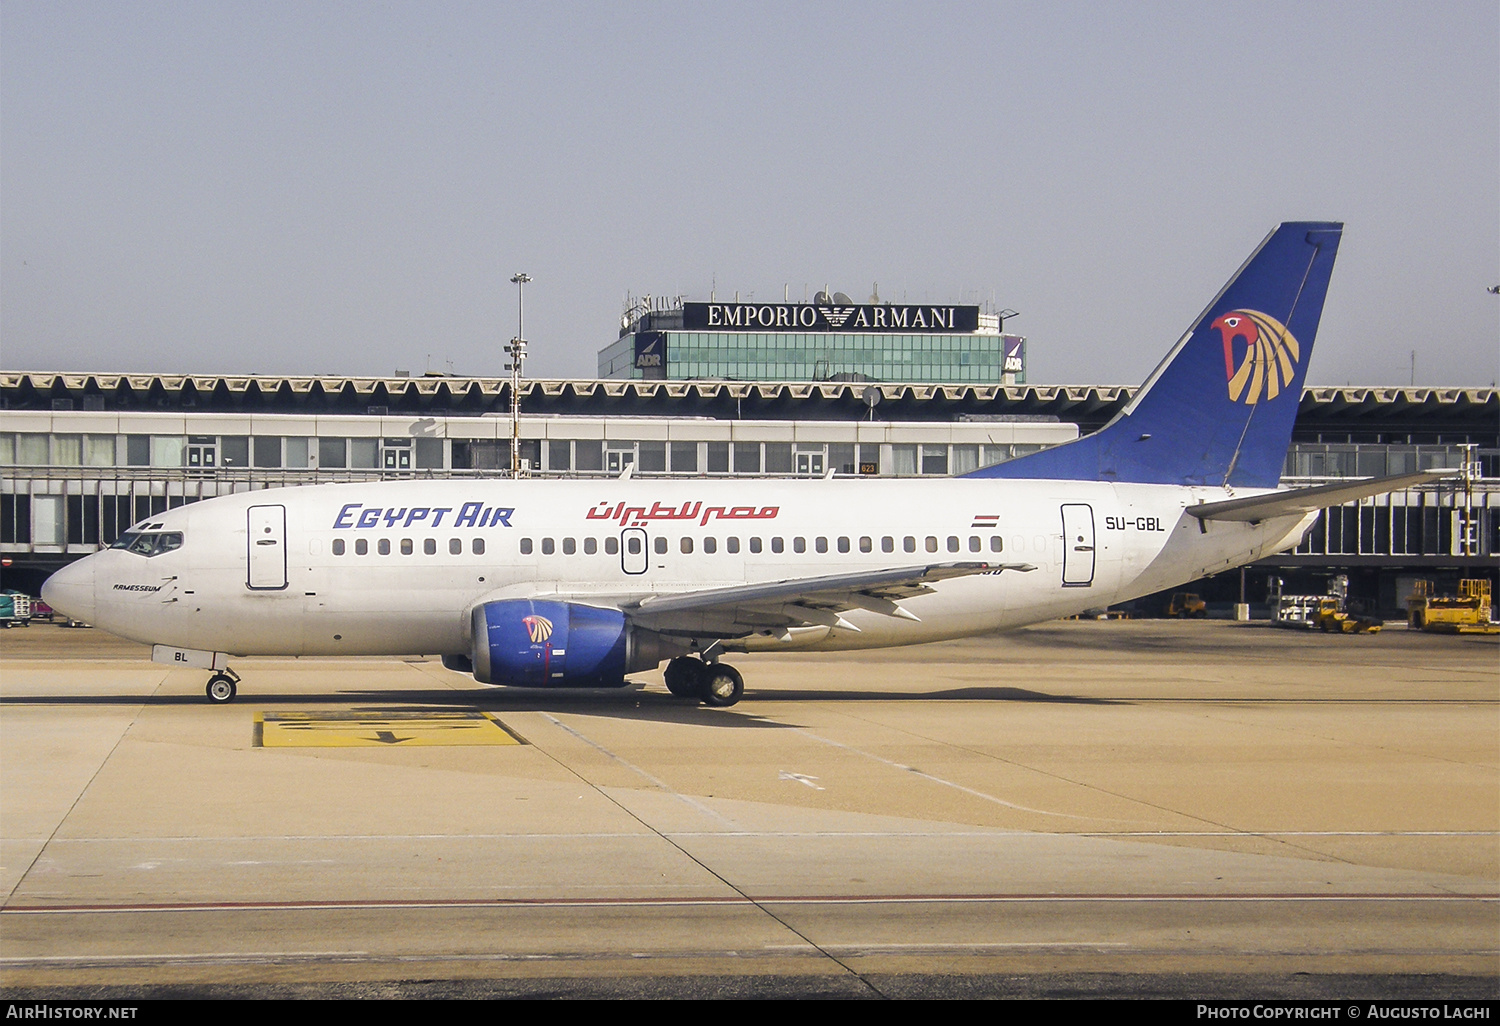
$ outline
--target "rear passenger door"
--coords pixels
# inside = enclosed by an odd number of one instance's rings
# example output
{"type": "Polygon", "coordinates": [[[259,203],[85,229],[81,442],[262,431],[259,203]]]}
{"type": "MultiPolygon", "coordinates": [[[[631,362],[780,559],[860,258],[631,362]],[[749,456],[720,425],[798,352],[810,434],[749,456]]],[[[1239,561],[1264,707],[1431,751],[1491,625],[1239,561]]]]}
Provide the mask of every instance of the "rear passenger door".
{"type": "Polygon", "coordinates": [[[1094,522],[1091,505],[1086,504],[1062,504],[1061,509],[1063,528],[1063,560],[1062,581],[1063,587],[1088,587],[1092,585],[1095,572],[1095,547],[1094,522]]]}

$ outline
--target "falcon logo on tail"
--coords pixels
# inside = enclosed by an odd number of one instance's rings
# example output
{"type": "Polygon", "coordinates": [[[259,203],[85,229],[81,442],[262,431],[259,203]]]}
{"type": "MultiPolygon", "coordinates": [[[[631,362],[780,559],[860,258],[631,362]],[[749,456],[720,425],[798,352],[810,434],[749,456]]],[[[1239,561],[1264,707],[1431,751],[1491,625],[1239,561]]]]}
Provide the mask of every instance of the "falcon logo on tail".
{"type": "Polygon", "coordinates": [[[1218,317],[1210,326],[1222,335],[1229,399],[1252,406],[1262,399],[1275,399],[1293,380],[1300,355],[1300,347],[1295,337],[1280,322],[1266,314],[1251,310],[1233,310],[1218,317]],[[1234,362],[1235,341],[1244,343],[1243,356],[1237,368],[1234,362]]]}

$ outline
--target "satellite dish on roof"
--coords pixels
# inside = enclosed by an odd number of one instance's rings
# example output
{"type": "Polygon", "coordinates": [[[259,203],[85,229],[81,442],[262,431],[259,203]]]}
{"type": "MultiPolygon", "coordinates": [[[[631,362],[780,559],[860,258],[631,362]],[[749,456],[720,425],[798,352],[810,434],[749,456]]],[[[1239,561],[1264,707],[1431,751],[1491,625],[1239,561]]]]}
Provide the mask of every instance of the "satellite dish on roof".
{"type": "Polygon", "coordinates": [[[819,290],[814,296],[813,302],[817,305],[830,305],[833,301],[826,290],[819,290]]]}
{"type": "Polygon", "coordinates": [[[842,306],[849,306],[854,305],[853,300],[846,294],[842,292],[835,292],[833,295],[833,303],[842,306]]]}
{"type": "Polygon", "coordinates": [[[883,397],[880,389],[872,385],[862,390],[861,395],[861,399],[866,406],[872,409],[881,402],[883,397]]]}

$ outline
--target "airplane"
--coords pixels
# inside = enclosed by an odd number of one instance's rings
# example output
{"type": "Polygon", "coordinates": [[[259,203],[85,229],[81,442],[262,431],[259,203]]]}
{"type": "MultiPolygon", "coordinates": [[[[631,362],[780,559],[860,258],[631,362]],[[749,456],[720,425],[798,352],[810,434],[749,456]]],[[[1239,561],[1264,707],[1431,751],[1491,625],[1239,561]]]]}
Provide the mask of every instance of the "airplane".
{"type": "Polygon", "coordinates": [[[1092,435],[957,477],[897,480],[763,479],[413,480],[290,487],[218,497],[157,514],[131,527],[112,546],[55,572],[42,588],[50,606],[125,638],[153,645],[153,660],[213,671],[205,689],[210,702],[232,702],[240,680],[229,659],[252,656],[431,655],[482,683],[534,687],[618,687],[665,662],[664,681],[671,694],[723,708],[740,701],[745,681],[722,657],[733,652],[865,649],[932,642],[1028,625],[1153,594],[1293,548],[1324,507],[1436,479],[1434,471],[1285,491],[1278,485],[1343,225],[1335,222],[1290,222],[1273,229],[1111,422],[1092,435]]]}

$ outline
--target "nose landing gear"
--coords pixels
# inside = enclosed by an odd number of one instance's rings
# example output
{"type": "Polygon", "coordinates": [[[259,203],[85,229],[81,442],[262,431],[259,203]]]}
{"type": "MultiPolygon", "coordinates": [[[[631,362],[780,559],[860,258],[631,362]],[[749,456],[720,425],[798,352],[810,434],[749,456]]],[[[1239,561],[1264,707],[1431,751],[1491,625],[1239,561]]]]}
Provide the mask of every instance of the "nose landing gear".
{"type": "Polygon", "coordinates": [[[681,656],[670,661],[664,671],[664,679],[669,692],[678,697],[696,698],[713,707],[728,707],[737,703],[743,695],[744,683],[741,674],[730,665],[720,662],[708,663],[690,656],[681,656]]]}
{"type": "Polygon", "coordinates": [[[232,669],[226,668],[211,677],[206,686],[206,694],[209,701],[215,704],[227,704],[235,699],[237,691],[237,684],[241,678],[232,669]]]}

